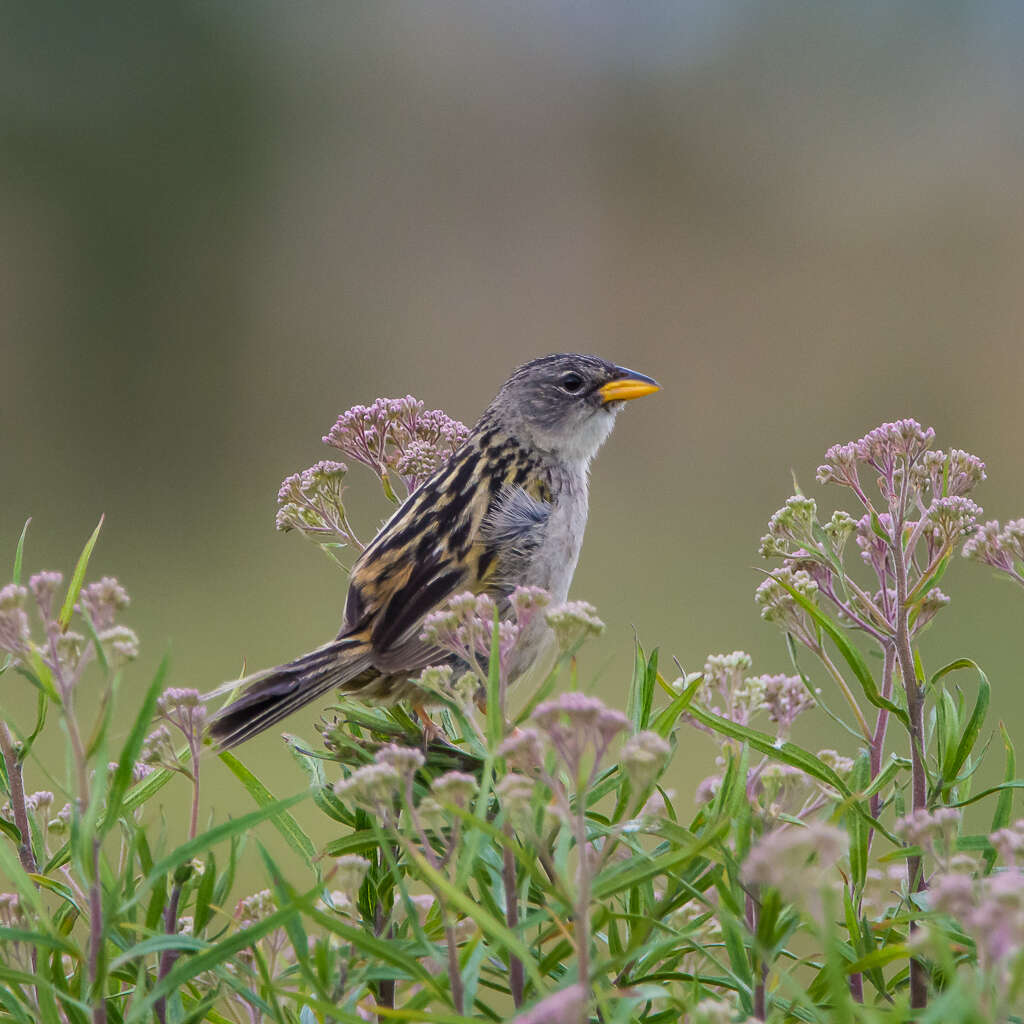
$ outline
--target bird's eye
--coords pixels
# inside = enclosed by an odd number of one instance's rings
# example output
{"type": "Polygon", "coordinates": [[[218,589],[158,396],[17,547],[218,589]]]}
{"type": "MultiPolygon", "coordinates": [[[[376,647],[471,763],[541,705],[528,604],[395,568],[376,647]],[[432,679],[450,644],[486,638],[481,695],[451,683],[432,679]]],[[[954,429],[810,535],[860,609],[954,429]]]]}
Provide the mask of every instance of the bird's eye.
{"type": "Polygon", "coordinates": [[[583,380],[577,373],[568,373],[562,377],[559,383],[561,388],[568,393],[573,394],[578,393],[583,387],[583,380]]]}

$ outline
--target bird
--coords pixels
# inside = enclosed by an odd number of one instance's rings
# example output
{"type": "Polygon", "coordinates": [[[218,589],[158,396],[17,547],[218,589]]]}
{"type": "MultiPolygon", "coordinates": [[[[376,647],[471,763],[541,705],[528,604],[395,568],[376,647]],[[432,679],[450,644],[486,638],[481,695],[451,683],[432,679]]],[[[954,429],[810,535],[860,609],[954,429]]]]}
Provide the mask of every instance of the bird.
{"type": "MultiPolygon", "coordinates": [[[[228,685],[244,687],[240,696],[212,717],[209,730],[212,741],[224,750],[250,739],[332,689],[371,703],[390,704],[423,696],[412,680],[425,668],[455,657],[438,651],[421,635],[424,618],[458,592],[488,593],[495,601],[502,619],[511,613],[509,597],[518,585],[544,588],[555,602],[565,602],[578,560],[588,515],[589,464],[607,438],[626,402],[661,390],[655,379],[592,355],[561,353],[537,358],[516,368],[458,449],[408,496],[361,554],[352,568],[341,628],[336,639],[292,661],[228,685]]],[[[517,663],[509,669],[513,680],[523,674],[552,637],[541,615],[533,634],[517,643],[517,663]]]]}

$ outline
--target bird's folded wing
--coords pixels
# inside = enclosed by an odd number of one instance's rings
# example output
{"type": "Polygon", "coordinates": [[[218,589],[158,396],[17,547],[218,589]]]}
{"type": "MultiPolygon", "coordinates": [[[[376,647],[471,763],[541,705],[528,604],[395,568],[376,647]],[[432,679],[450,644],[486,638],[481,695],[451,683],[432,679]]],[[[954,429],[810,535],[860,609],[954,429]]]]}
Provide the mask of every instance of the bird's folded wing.
{"type": "Polygon", "coordinates": [[[550,514],[551,504],[530,495],[523,487],[505,485],[492,496],[487,489],[476,488],[463,500],[449,492],[413,496],[357,564],[353,572],[348,605],[349,628],[365,629],[372,647],[374,664],[386,671],[417,670],[438,660],[438,653],[420,638],[424,618],[456,593],[492,591],[501,598],[511,591],[550,514]]]}

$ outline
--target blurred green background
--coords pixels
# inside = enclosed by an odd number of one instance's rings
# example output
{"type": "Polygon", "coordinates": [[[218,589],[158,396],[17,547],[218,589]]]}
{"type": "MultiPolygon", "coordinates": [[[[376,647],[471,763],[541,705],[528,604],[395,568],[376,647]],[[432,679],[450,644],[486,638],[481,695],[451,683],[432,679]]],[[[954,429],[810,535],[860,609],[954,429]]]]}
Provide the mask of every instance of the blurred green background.
{"type": "MultiPolygon", "coordinates": [[[[588,3],[4,5],[0,38],[0,299],[3,310],[0,421],[0,540],[11,554],[24,518],[33,515],[26,564],[68,570],[101,512],[108,516],[93,568],[119,576],[135,600],[124,620],[140,631],[144,653],[127,686],[138,688],[169,649],[173,684],[206,688],[240,671],[285,660],[331,637],[339,624],[345,580],[313,546],[273,531],[274,495],[283,476],[330,454],[318,441],[344,407],[407,391],[471,423],[515,364],[552,350],[592,351],[658,377],[664,393],[629,408],[594,468],[591,523],[573,595],[595,602],[609,628],[580,666],[607,700],[623,701],[634,633],[695,670],[708,652],[749,649],[759,672],[788,667],[780,635],[759,620],[753,599],[764,522],[792,490],[791,470],[829,512],[842,493],[813,484],[824,449],[894,417],[913,416],[938,430],[938,445],[963,447],[987,460],[990,479],[975,496],[993,518],[1024,515],[1021,436],[1024,292],[1024,16],[1018,3],[767,3],[745,0],[636,4],[588,3]]],[[[994,714],[1021,736],[1024,594],[963,562],[942,583],[955,599],[925,645],[931,668],[961,654],[982,660],[994,684],[994,714]]],[[[275,735],[263,736],[242,752],[284,794],[303,785],[275,735]]],[[[686,814],[694,782],[710,771],[714,745],[704,735],[686,742],[672,772],[686,814]]],[[[364,533],[387,511],[370,479],[353,473],[350,495],[364,533]]],[[[206,800],[224,812],[245,804],[237,785],[212,761],[206,800]]],[[[3,708],[31,705],[20,680],[4,680],[3,708]]],[[[288,729],[311,736],[315,709],[291,720],[288,729]]],[[[818,723],[803,736],[815,748],[830,738],[818,723]]]]}

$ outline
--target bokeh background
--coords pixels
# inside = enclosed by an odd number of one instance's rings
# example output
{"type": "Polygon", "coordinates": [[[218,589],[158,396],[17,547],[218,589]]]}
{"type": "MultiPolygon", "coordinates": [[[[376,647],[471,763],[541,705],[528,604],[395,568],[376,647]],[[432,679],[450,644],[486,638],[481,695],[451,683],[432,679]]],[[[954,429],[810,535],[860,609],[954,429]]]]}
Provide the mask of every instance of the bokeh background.
{"type": "MultiPolygon", "coordinates": [[[[281,478],[329,454],[318,439],[349,404],[410,392],[471,423],[515,364],[551,350],[593,351],[658,377],[664,393],[629,408],[594,468],[591,524],[573,593],[596,603],[609,628],[580,665],[605,699],[622,701],[634,634],[694,670],[709,652],[748,649],[759,672],[787,668],[782,639],[756,615],[757,543],[768,517],[792,491],[791,473],[830,510],[839,494],[817,488],[813,473],[826,447],[907,414],[937,428],[939,445],[963,447],[987,460],[990,479],[975,495],[991,517],[1024,515],[1021,432],[1024,293],[1024,19],[1016,2],[775,3],[747,0],[628,3],[241,4],[205,2],[4,5],[0,35],[0,549],[11,554],[25,517],[32,515],[27,566],[69,569],[101,512],[108,516],[93,568],[125,583],[144,650],[124,702],[170,650],[173,684],[205,688],[250,667],[279,662],[331,637],[339,622],[345,580],[313,546],[273,531],[274,496],[281,478]]],[[[961,654],[982,660],[994,684],[993,716],[1024,735],[1024,595],[964,562],[942,584],[955,599],[925,648],[932,667],[961,654]]],[[[303,782],[273,734],[243,752],[283,795],[303,782]]],[[[672,772],[686,814],[694,782],[710,771],[715,746],[703,735],[685,743],[672,772]]],[[[365,533],[386,510],[370,478],[352,474],[351,502],[365,533]]],[[[222,814],[246,803],[236,784],[211,760],[206,800],[222,814]]],[[[5,679],[0,704],[17,711],[30,697],[18,680],[5,679]]],[[[817,748],[830,738],[820,723],[802,738],[817,748]]],[[[313,709],[288,725],[311,736],[313,709]]]]}

